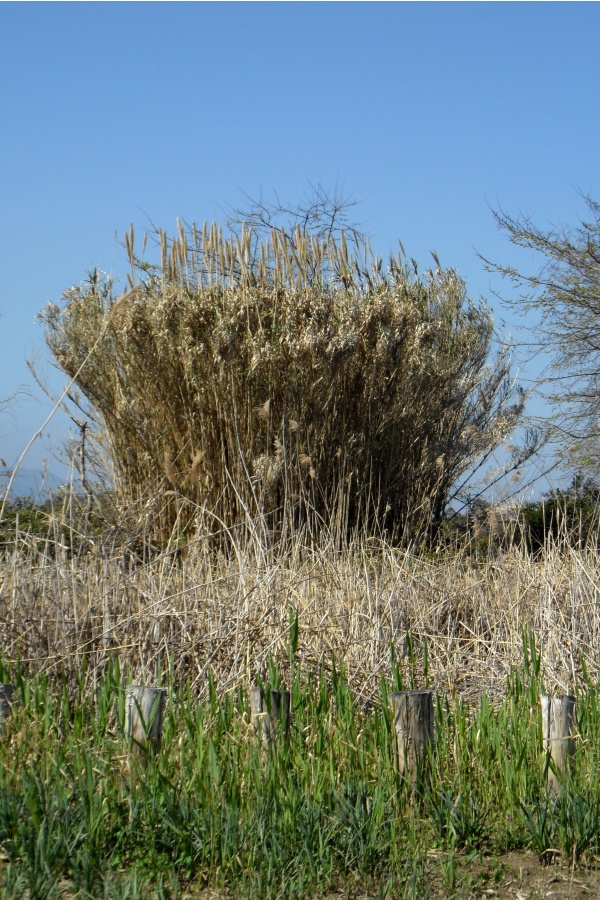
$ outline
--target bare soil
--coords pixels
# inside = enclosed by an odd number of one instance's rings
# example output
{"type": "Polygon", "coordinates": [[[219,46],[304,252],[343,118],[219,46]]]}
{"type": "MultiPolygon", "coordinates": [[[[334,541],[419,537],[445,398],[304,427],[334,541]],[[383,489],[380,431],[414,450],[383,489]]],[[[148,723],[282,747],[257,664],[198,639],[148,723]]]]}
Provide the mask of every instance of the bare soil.
{"type": "MultiPolygon", "coordinates": [[[[536,853],[516,852],[492,858],[484,858],[469,864],[457,857],[456,881],[453,887],[442,881],[439,875],[439,860],[432,859],[432,880],[422,887],[422,897],[434,900],[543,900],[548,897],[557,900],[600,900],[600,861],[588,866],[570,867],[559,862],[548,865],[541,863],[536,853]]],[[[318,895],[310,900],[380,900],[382,895],[379,889],[366,889],[357,884],[348,884],[337,890],[318,895]]],[[[232,895],[204,890],[197,894],[191,892],[185,900],[224,900],[232,895]]]]}
{"type": "Polygon", "coordinates": [[[463,898],[467,900],[474,898],[497,898],[501,900],[540,900],[545,897],[560,900],[564,898],[585,898],[589,900],[600,900],[600,869],[598,865],[573,867],[558,863],[543,865],[536,854],[520,852],[507,854],[492,860],[487,859],[481,865],[475,864],[472,871],[467,869],[459,873],[455,893],[448,893],[447,889],[441,891],[437,896],[463,898]],[[469,884],[470,876],[474,880],[469,884]]]}

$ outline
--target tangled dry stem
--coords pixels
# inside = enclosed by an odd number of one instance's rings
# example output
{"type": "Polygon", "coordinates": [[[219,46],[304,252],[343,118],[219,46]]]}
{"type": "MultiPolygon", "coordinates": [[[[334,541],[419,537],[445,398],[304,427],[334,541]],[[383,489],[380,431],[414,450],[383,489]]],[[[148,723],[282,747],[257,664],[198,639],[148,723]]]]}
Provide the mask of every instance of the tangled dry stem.
{"type": "Polygon", "coordinates": [[[364,706],[377,701],[380,677],[390,677],[390,649],[392,645],[407,684],[411,683],[406,632],[412,634],[416,686],[423,686],[423,656],[427,644],[429,683],[439,691],[475,700],[484,691],[497,699],[504,694],[508,672],[522,663],[524,628],[535,636],[547,689],[562,692],[573,690],[580,676],[582,660],[594,676],[600,651],[599,580],[600,559],[597,552],[554,547],[535,559],[517,547],[478,560],[468,550],[435,556],[398,549],[364,538],[340,552],[327,545],[309,548],[298,538],[285,548],[251,543],[228,556],[213,554],[204,540],[188,544],[184,559],[168,551],[143,565],[119,554],[107,558],[92,553],[78,559],[58,550],[51,559],[24,535],[4,557],[0,569],[0,624],[3,654],[8,662],[18,659],[35,669],[72,678],[85,667],[90,687],[114,653],[134,679],[151,682],[171,665],[176,680],[189,678],[195,695],[204,696],[211,676],[219,690],[232,690],[266,672],[269,656],[277,659],[284,681],[289,673],[289,610],[299,613],[299,643],[296,660],[306,674],[330,667],[332,656],[345,664],[351,686],[364,706]]]}

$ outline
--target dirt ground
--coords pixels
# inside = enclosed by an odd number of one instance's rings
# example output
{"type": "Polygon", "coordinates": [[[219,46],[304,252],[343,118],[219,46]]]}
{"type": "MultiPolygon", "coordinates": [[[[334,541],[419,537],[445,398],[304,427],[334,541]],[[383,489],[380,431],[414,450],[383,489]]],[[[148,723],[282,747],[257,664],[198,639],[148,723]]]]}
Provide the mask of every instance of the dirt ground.
{"type": "MultiPolygon", "coordinates": [[[[422,896],[431,900],[508,900],[542,900],[547,897],[556,900],[600,900],[600,861],[592,867],[579,866],[574,869],[559,863],[543,865],[536,854],[520,852],[475,861],[465,866],[464,861],[458,860],[454,887],[439,878],[439,860],[432,860],[432,879],[422,890],[422,896]]],[[[317,895],[309,900],[381,900],[382,894],[377,890],[366,891],[358,885],[348,885],[336,891],[317,895]]],[[[203,891],[199,894],[188,894],[186,900],[223,900],[226,895],[203,891]]]]}
{"type": "MultiPolygon", "coordinates": [[[[543,865],[536,854],[521,852],[476,861],[464,867],[458,859],[455,882],[453,887],[439,878],[439,863],[436,859],[433,867],[436,874],[422,890],[422,897],[434,900],[506,900],[542,900],[547,897],[556,900],[600,900],[600,861],[592,867],[568,867],[559,863],[543,865]]],[[[314,900],[381,900],[380,892],[367,892],[347,887],[334,893],[330,893],[314,900]]]]}
{"type": "MultiPolygon", "coordinates": [[[[435,854],[431,854],[431,879],[422,884],[421,891],[415,894],[427,900],[509,900],[542,900],[547,897],[556,900],[600,900],[600,860],[589,866],[579,866],[574,869],[559,862],[543,866],[536,854],[521,852],[467,862],[457,857],[454,878],[447,868],[445,880],[440,876],[440,861],[435,854]]],[[[306,900],[381,900],[382,895],[394,900],[393,895],[386,894],[377,889],[368,890],[356,883],[346,885],[334,891],[312,896],[306,900]]],[[[182,900],[231,900],[234,895],[205,888],[193,889],[180,894],[182,900]]],[[[63,900],[79,897],[79,893],[74,893],[65,885],[64,890],[59,892],[63,900]]]]}
{"type": "Polygon", "coordinates": [[[561,864],[543,865],[535,853],[511,853],[493,860],[486,860],[481,864],[474,863],[472,868],[458,872],[455,892],[448,892],[448,888],[442,888],[436,896],[463,898],[467,900],[474,898],[486,898],[502,900],[541,900],[547,898],[579,900],[600,900],[600,865],[586,868],[581,866],[574,869],[561,864]],[[469,884],[469,875],[474,880],[469,884]]]}

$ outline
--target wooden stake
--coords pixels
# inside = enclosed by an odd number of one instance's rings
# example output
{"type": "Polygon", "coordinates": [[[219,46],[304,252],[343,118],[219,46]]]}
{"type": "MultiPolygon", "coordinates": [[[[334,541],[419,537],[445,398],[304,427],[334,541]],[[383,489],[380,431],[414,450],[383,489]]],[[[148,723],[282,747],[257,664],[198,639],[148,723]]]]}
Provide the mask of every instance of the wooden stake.
{"type": "Polygon", "coordinates": [[[2,728],[4,720],[7,719],[10,713],[13,699],[14,689],[14,685],[7,683],[0,683],[0,728],[2,728]]]}
{"type": "Polygon", "coordinates": [[[163,715],[166,696],[166,689],[141,685],[130,685],[127,689],[126,695],[125,720],[125,734],[137,749],[146,748],[152,752],[156,752],[161,747],[163,715]]]}
{"type": "Polygon", "coordinates": [[[250,691],[250,702],[252,717],[257,733],[261,736],[262,742],[265,748],[275,739],[279,729],[284,738],[288,737],[291,721],[291,693],[286,690],[269,690],[270,709],[266,693],[258,686],[253,686],[250,691]]]}
{"type": "Polygon", "coordinates": [[[550,793],[559,794],[561,782],[566,774],[570,758],[573,754],[575,749],[574,732],[574,717],[575,697],[568,695],[553,697],[545,695],[541,697],[543,740],[543,747],[554,767],[555,771],[548,764],[547,779],[547,788],[550,793]]]}
{"type": "Polygon", "coordinates": [[[433,691],[416,691],[392,692],[389,697],[394,714],[394,728],[396,741],[399,773],[415,788],[420,787],[426,774],[426,752],[433,740],[433,691]]]}

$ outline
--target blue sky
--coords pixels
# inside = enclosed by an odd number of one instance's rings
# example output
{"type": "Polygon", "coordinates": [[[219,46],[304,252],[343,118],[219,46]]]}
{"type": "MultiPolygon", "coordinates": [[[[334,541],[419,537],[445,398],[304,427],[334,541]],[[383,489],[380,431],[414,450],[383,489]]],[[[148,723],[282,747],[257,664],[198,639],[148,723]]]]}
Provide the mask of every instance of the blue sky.
{"type": "MultiPolygon", "coordinates": [[[[531,214],[538,224],[573,223],[585,212],[578,191],[599,197],[600,75],[597,56],[600,6],[594,3],[209,3],[1,3],[0,8],[0,251],[0,399],[24,386],[32,394],[0,414],[0,455],[10,466],[52,407],[36,387],[24,360],[28,354],[45,359],[42,329],[33,319],[47,301],[56,301],[93,266],[117,275],[127,270],[118,239],[133,221],[139,236],[151,221],[173,231],[177,220],[226,219],[222,208],[243,202],[242,190],[254,195],[274,189],[294,203],[313,182],[331,188],[337,183],[364,201],[357,212],[377,251],[384,255],[400,237],[407,252],[427,268],[434,247],[443,265],[457,267],[473,297],[488,296],[503,286],[485,273],[476,251],[505,263],[524,262],[495,226],[490,207],[531,214]]],[[[68,430],[68,422],[58,413],[23,464],[34,469],[68,430]]],[[[493,299],[498,322],[509,314],[493,299]]],[[[53,388],[62,380],[46,365],[53,388]]],[[[512,316],[508,322],[517,338],[520,325],[512,316]]]]}

